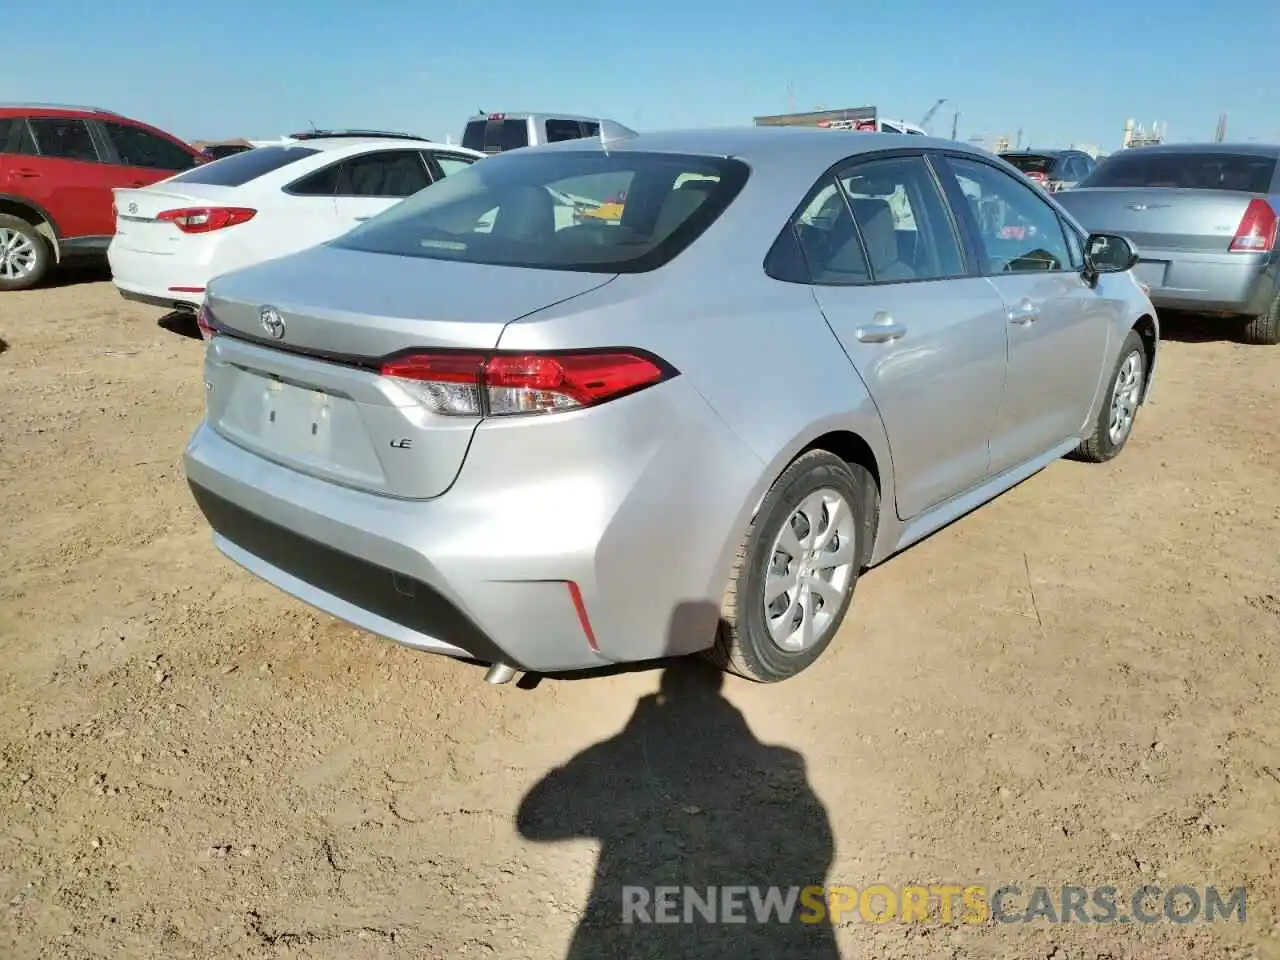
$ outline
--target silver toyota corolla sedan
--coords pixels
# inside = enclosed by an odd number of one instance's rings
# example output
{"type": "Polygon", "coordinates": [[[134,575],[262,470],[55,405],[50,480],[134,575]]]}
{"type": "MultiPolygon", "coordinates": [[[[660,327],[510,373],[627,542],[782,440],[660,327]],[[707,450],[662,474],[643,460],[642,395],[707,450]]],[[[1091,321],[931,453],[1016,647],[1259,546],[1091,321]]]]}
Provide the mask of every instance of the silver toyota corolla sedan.
{"type": "Polygon", "coordinates": [[[1245,319],[1245,340],[1260,345],[1280,345],[1280,248],[1276,244],[1280,205],[1280,147],[1255,144],[1172,144],[1124,150],[1109,156],[1078,188],[1063,194],[1058,201],[1088,229],[1122,234],[1138,246],[1141,258],[1133,273],[1147,285],[1156,306],[1245,319]]]}
{"type": "Polygon", "coordinates": [[[1089,236],[1044,194],[999,159],[948,140],[764,128],[573,141],[500,155],[453,175],[331,243],[215,279],[205,301],[207,413],[185,452],[188,481],[223,553],[286,592],[365,629],[423,650],[489,663],[491,681],[707,651],[730,670],[761,681],[785,680],[818,659],[844,620],[859,574],[1067,454],[1104,462],[1123,449],[1151,383],[1159,338],[1155,311],[1130,273],[1135,252],[1122,237],[1089,236]]]}

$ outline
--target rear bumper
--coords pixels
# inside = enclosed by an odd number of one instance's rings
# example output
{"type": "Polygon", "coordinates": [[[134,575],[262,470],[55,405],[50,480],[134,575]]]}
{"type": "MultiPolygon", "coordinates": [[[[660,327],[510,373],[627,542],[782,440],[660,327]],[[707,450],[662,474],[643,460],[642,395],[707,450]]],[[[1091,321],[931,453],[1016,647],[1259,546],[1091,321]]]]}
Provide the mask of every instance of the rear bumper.
{"type": "Polygon", "coordinates": [[[107,251],[113,282],[126,299],[168,308],[178,306],[199,307],[204,298],[204,290],[209,279],[209,267],[205,264],[189,262],[176,257],[130,250],[113,241],[107,251]]]}
{"type": "Polygon", "coordinates": [[[1245,254],[1194,254],[1178,251],[1144,249],[1140,250],[1141,260],[1135,272],[1139,279],[1150,284],[1150,299],[1157,308],[1238,315],[1256,316],[1266,311],[1279,290],[1277,264],[1271,257],[1245,254]]]}
{"type": "Polygon", "coordinates": [[[407,501],[370,494],[306,476],[244,450],[202,423],[185,452],[186,475],[221,551],[253,573],[305,602],[373,633],[428,652],[510,664],[536,673],[570,671],[694,652],[713,643],[727,574],[725,544],[738,542],[743,511],[763,468],[681,377],[651,391],[667,395],[660,400],[639,394],[581,414],[560,415],[518,425],[490,421],[480,424],[458,479],[447,493],[430,501],[407,501]],[[516,439],[502,436],[509,429],[533,434],[516,439]]]}

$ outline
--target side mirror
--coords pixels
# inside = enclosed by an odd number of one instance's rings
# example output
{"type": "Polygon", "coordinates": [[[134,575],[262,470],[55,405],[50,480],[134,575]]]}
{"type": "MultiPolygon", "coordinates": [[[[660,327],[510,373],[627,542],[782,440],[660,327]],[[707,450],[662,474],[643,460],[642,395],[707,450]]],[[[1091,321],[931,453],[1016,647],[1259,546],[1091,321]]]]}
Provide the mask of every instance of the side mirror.
{"type": "Polygon", "coordinates": [[[1091,234],[1086,240],[1084,247],[1084,275],[1087,282],[1094,283],[1101,274],[1126,272],[1134,267],[1139,261],[1139,254],[1136,247],[1128,240],[1122,236],[1106,234],[1091,234]]]}

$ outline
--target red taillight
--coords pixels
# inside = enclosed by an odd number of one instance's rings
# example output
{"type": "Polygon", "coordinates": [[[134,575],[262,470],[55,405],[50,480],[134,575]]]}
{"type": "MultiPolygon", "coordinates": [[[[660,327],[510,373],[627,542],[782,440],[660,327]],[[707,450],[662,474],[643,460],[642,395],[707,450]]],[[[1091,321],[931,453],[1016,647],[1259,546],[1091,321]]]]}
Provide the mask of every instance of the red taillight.
{"type": "Polygon", "coordinates": [[[442,352],[417,353],[388,360],[381,367],[381,375],[396,379],[436,413],[459,416],[498,416],[571,410],[595,405],[660,382],[675,373],[665,363],[638,352],[621,350],[572,353],[509,354],[492,355],[442,352]]]}
{"type": "Polygon", "coordinates": [[[1037,171],[1032,171],[1025,174],[1026,177],[1041,183],[1047,183],[1049,178],[1045,173],[1037,171]]]}
{"type": "Polygon", "coordinates": [[[197,313],[196,317],[197,325],[204,340],[208,341],[215,335],[215,329],[212,323],[212,317],[206,306],[202,305],[197,313]]]}
{"type": "Polygon", "coordinates": [[[1229,248],[1230,252],[1246,252],[1255,253],[1272,251],[1275,245],[1277,229],[1277,215],[1268,201],[1260,199],[1252,199],[1249,203],[1229,248]]]}
{"type": "Polygon", "coordinates": [[[490,121],[500,121],[505,120],[506,115],[503,113],[494,113],[489,115],[487,119],[490,121]]]}
{"type": "Polygon", "coordinates": [[[207,207],[205,208],[184,208],[163,211],[155,216],[158,221],[174,223],[182,232],[189,234],[207,233],[249,221],[256,215],[256,209],[233,207],[207,207]]]}

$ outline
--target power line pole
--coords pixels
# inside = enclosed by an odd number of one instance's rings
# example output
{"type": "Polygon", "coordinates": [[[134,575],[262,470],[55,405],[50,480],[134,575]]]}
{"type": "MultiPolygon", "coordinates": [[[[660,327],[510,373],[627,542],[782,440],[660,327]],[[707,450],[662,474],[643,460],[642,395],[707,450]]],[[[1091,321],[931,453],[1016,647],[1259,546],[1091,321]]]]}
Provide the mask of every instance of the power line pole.
{"type": "Polygon", "coordinates": [[[953,141],[957,139],[958,133],[958,122],[960,115],[959,110],[953,113],[953,121],[951,129],[951,138],[953,141]]]}

